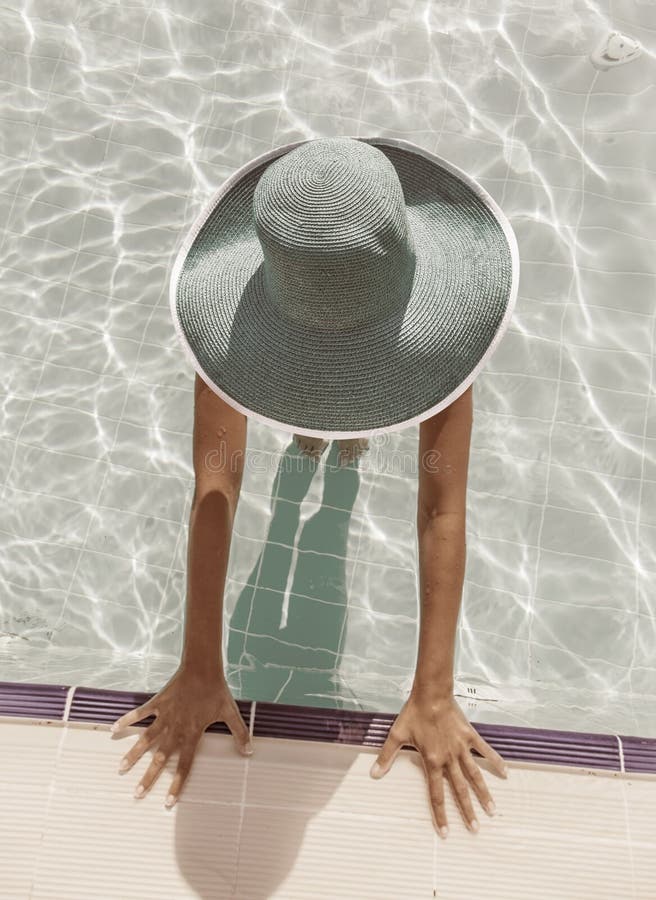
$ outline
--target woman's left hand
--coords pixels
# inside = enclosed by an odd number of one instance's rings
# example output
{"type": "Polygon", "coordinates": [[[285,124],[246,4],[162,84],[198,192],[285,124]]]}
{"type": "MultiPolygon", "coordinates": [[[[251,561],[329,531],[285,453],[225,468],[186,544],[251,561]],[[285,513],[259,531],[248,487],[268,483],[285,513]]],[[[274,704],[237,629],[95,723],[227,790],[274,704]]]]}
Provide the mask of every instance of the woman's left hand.
{"type": "Polygon", "coordinates": [[[412,745],[419,751],[424,766],[435,825],[443,838],[448,832],[445,806],[443,776],[449,780],[454,796],[465,822],[472,831],[478,831],[479,826],[474,813],[469,793],[471,787],[488,813],[494,815],[494,803],[478,765],[471,754],[472,747],[490,762],[494,771],[501,777],[507,777],[507,770],[503,759],[478,733],[469,722],[453,697],[433,697],[411,693],[392,726],[371,772],[373,778],[381,777],[388,772],[402,745],[412,745]]]}

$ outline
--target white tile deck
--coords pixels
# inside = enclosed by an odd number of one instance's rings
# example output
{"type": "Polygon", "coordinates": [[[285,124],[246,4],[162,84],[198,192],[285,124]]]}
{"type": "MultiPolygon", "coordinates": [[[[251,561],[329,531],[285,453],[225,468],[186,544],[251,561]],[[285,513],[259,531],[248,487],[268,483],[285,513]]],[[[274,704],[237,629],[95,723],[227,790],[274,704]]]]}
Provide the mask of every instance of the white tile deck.
{"type": "Polygon", "coordinates": [[[118,776],[118,763],[141,729],[121,738],[111,737],[107,727],[46,725],[0,720],[0,770],[2,874],[0,897],[9,900],[188,898],[255,900],[311,900],[315,898],[366,900],[482,900],[619,900],[654,900],[656,880],[656,777],[637,777],[573,768],[511,764],[507,781],[484,772],[499,811],[489,818],[474,800],[481,827],[478,835],[467,831],[446,788],[450,834],[444,842],[433,829],[422,770],[417,754],[403,750],[384,779],[375,782],[367,775],[376,751],[302,741],[257,738],[255,755],[248,761],[237,755],[230,736],[204,734],[186,789],[176,807],[168,811],[163,804],[174,769],[171,763],[146,797],[138,801],[132,794],[151,757],[147,753],[131,772],[118,776]]]}

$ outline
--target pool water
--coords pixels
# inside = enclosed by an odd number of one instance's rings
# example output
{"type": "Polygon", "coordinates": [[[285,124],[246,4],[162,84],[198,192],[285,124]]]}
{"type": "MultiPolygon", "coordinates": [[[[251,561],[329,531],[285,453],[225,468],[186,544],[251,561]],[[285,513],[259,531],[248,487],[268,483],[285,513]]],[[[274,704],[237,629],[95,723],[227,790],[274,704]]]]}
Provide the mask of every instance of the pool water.
{"type": "MultiPolygon", "coordinates": [[[[286,142],[336,135],[404,137],[444,157],[474,175],[506,212],[518,238],[521,262],[519,295],[511,327],[474,386],[475,417],[469,471],[467,565],[456,657],[457,693],[472,719],[655,736],[656,445],[653,168],[656,112],[653,70],[656,6],[645,2],[477,3],[354,2],[110,3],[40,1],[5,5],[2,12],[2,267],[0,469],[4,474],[1,524],[0,679],[153,690],[162,686],[180,659],[184,610],[187,525],[192,493],[193,374],[175,337],[168,306],[169,271],[186,230],[222,181],[249,159],[286,142]]],[[[357,468],[339,469],[333,444],[317,467],[299,456],[288,433],[249,422],[248,456],[226,584],[224,643],[227,675],[237,696],[285,703],[398,710],[412,682],[417,642],[416,427],[374,442],[357,468]]]]}

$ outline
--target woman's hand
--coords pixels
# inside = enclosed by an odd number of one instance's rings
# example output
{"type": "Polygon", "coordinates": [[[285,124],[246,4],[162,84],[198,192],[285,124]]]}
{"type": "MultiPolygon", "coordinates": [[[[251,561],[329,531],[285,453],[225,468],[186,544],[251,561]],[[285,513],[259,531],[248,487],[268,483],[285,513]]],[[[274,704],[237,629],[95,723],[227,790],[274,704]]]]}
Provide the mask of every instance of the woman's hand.
{"type": "Polygon", "coordinates": [[[122,761],[119,773],[127,772],[146,750],[158,748],[135,793],[137,797],[145,795],[160,774],[172,753],[179,751],[178,765],[166,801],[167,808],[175,803],[189,774],[200,739],[208,726],[217,721],[225,722],[233,734],[238,751],[245,755],[252,754],[249,731],[221,671],[210,676],[192,668],[180,667],[162,690],[141,706],[127,713],[115,722],[111,730],[116,732],[154,714],[157,718],[144,732],[122,761]]]}
{"type": "Polygon", "coordinates": [[[392,726],[387,738],[371,771],[372,777],[382,777],[390,768],[402,745],[412,745],[419,751],[424,766],[435,825],[443,838],[448,832],[444,796],[443,775],[448,779],[466,824],[475,832],[479,828],[469,794],[469,787],[473,788],[482,805],[490,815],[494,814],[495,807],[482,774],[470,751],[472,747],[490,762],[494,771],[503,778],[507,777],[507,770],[502,757],[486,742],[470,724],[453,697],[439,698],[411,694],[392,726]]]}

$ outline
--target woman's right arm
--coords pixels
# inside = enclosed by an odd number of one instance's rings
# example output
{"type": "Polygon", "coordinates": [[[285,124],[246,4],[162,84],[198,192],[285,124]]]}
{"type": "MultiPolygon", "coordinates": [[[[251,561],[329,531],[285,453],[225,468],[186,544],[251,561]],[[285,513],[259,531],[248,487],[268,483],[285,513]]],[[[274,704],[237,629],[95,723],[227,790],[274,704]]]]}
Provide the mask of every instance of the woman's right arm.
{"type": "Polygon", "coordinates": [[[190,515],[187,560],[187,590],[185,628],[181,667],[203,674],[223,673],[222,645],[223,597],[233,525],[242,479],[246,441],[246,417],[225,402],[196,375],[193,445],[193,463],[195,475],[195,491],[190,515]]]}
{"type": "Polygon", "coordinates": [[[222,646],[223,596],[233,524],[242,478],[246,437],[246,418],[209,390],[197,375],[195,386],[195,415],[193,441],[195,489],[190,518],[187,565],[187,590],[184,643],[180,665],[167,684],[144,704],[118,719],[111,731],[119,731],[152,715],[156,717],[125,756],[119,772],[127,772],[147,750],[153,751],[153,757],[135,792],[135,796],[145,796],[163,770],[172,754],[179,753],[177,769],[170,786],[166,805],[175,804],[187,780],[198,745],[206,728],[217,720],[227,723],[239,752],[252,753],[249,730],[228,687],[223,669],[222,646]]]}

